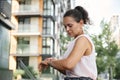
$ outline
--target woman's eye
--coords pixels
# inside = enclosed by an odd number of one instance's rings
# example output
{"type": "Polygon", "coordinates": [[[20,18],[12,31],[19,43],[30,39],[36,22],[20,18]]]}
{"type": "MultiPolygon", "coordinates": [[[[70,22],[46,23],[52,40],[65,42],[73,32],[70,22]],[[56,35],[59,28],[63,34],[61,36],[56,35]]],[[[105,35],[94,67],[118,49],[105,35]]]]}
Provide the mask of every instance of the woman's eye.
{"type": "Polygon", "coordinates": [[[72,27],[72,25],[69,25],[69,27],[72,27]]]}
{"type": "Polygon", "coordinates": [[[69,24],[68,25],[64,25],[65,28],[70,27],[70,28],[74,25],[69,24]]]}
{"type": "Polygon", "coordinates": [[[71,23],[70,25],[69,23],[68,27],[72,27],[71,23]]]}

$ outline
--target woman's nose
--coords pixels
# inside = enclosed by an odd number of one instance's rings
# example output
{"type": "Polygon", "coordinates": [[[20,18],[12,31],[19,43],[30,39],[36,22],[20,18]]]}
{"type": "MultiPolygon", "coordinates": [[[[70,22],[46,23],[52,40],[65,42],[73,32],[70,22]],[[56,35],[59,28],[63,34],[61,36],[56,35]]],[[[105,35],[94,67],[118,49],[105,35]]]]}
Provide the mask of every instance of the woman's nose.
{"type": "Polygon", "coordinates": [[[66,31],[69,31],[70,28],[67,26],[66,27],[66,31]]]}

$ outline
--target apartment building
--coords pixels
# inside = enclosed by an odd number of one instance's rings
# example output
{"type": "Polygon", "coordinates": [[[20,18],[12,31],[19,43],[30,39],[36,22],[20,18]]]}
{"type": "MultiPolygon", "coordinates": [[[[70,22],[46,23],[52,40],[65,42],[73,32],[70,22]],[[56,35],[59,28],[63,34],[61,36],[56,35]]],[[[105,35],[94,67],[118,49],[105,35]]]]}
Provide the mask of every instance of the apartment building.
{"type": "Polygon", "coordinates": [[[112,39],[114,39],[119,47],[120,47],[120,15],[115,15],[111,17],[110,22],[110,28],[112,32],[112,39]]]}
{"type": "MultiPolygon", "coordinates": [[[[55,32],[54,34],[55,28],[55,2],[52,0],[12,0],[12,15],[11,20],[14,24],[16,26],[14,30],[10,33],[12,34],[11,39],[10,57],[10,69],[15,70],[20,68],[21,66],[23,70],[24,69],[28,66],[32,66],[35,71],[38,71],[38,65],[41,61],[41,60],[45,58],[45,57],[52,56],[55,54],[55,32]]],[[[50,70],[49,72],[51,73],[50,70]]]]}
{"type": "MultiPolygon", "coordinates": [[[[51,57],[50,56],[59,58],[58,57],[60,56],[60,34],[63,26],[62,25],[62,17],[65,11],[70,8],[70,3],[72,3],[71,0],[12,0],[12,13],[11,20],[14,24],[15,25],[15,29],[11,31],[11,38],[10,57],[10,64],[9,68],[15,71],[20,68],[24,70],[29,73],[29,72],[26,68],[29,66],[33,67],[34,71],[38,71],[38,64],[47,57],[51,57]]],[[[49,79],[56,80],[56,76],[58,76],[58,73],[54,70],[51,68],[50,67],[47,71],[43,71],[40,76],[44,80],[45,78],[49,79]],[[43,76],[43,77],[41,76],[42,74],[43,76]],[[49,77],[53,76],[52,77],[52,78],[49,77]],[[44,74],[46,75],[43,75],[44,74]]],[[[30,74],[27,75],[32,79],[35,79],[33,78],[35,77],[30,74]]]]}

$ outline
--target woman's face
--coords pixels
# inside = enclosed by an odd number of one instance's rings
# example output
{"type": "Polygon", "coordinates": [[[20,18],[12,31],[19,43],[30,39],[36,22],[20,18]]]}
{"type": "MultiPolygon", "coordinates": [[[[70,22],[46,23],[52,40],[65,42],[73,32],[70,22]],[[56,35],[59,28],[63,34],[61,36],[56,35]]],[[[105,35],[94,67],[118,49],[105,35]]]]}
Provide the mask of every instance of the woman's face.
{"type": "Polygon", "coordinates": [[[80,22],[76,22],[74,18],[69,16],[65,16],[67,17],[64,17],[63,22],[64,25],[67,33],[68,33],[68,35],[75,38],[76,37],[81,34],[83,34],[83,29],[82,31],[83,24],[83,20],[80,20],[80,22]]]}

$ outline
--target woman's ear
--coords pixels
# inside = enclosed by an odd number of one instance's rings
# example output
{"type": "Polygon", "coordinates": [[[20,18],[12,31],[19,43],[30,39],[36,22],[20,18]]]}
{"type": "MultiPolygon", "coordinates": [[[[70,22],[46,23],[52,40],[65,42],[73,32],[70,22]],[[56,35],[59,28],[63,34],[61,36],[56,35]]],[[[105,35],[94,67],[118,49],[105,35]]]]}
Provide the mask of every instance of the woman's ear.
{"type": "Polygon", "coordinates": [[[79,23],[82,25],[84,24],[84,21],[81,19],[79,23]]]}

